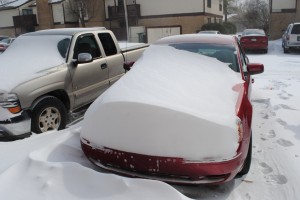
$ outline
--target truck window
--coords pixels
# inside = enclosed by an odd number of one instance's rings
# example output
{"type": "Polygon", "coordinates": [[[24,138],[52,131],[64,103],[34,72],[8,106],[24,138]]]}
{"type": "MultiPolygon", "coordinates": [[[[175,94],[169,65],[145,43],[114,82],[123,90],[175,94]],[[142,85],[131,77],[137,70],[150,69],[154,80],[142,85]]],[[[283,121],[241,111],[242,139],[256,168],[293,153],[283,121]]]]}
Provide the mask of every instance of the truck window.
{"type": "Polygon", "coordinates": [[[66,55],[69,47],[70,41],[70,39],[68,38],[66,38],[58,42],[57,47],[60,54],[63,58],[66,58],[66,55]]]}
{"type": "Polygon", "coordinates": [[[105,52],[106,56],[109,56],[117,54],[117,49],[115,45],[115,43],[110,34],[108,33],[101,33],[99,34],[98,35],[98,36],[101,42],[105,52]]]}
{"type": "Polygon", "coordinates": [[[74,51],[73,59],[77,59],[79,53],[89,53],[92,55],[93,59],[98,58],[101,56],[100,50],[96,40],[94,36],[95,35],[89,34],[85,35],[80,36],[78,39],[77,39],[74,51]]]}

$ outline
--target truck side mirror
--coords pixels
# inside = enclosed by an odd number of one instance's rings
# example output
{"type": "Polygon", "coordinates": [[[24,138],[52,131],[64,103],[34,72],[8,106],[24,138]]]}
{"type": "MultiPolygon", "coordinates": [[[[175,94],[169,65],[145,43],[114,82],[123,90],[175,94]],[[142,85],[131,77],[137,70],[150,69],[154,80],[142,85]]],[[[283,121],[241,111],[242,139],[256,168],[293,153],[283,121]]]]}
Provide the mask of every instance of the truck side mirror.
{"type": "Polygon", "coordinates": [[[87,63],[92,62],[93,59],[91,54],[89,53],[79,53],[78,56],[77,62],[80,63],[87,63]]]}
{"type": "Polygon", "coordinates": [[[74,62],[75,66],[79,64],[88,63],[89,63],[93,61],[92,55],[89,53],[79,53],[78,56],[77,60],[75,59],[73,59],[73,64],[74,62]]]}

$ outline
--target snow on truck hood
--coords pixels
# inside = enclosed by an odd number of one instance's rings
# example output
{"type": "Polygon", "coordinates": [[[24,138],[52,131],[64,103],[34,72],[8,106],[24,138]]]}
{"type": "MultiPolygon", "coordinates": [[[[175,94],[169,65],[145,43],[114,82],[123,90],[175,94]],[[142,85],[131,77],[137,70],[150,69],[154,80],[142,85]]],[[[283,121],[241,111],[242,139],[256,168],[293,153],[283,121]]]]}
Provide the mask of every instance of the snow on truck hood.
{"type": "Polygon", "coordinates": [[[0,90],[6,91],[8,92],[18,85],[33,78],[41,76],[45,74],[64,63],[66,63],[65,58],[60,54],[68,48],[68,41],[70,41],[70,36],[53,35],[45,36],[21,36],[16,39],[10,46],[0,57],[0,71],[1,81],[0,90]],[[63,49],[60,53],[58,48],[63,49]],[[64,48],[63,45],[67,45],[64,48]]]}
{"type": "Polygon", "coordinates": [[[192,160],[199,160],[216,158],[225,159],[235,156],[238,145],[238,136],[237,132],[235,106],[239,94],[233,91],[233,86],[243,82],[239,74],[233,71],[229,67],[215,59],[197,54],[175,49],[174,47],[153,45],[145,51],[143,55],[135,64],[132,69],[93,103],[85,114],[81,137],[87,139],[99,147],[106,147],[123,151],[157,156],[180,157],[192,160]]]}

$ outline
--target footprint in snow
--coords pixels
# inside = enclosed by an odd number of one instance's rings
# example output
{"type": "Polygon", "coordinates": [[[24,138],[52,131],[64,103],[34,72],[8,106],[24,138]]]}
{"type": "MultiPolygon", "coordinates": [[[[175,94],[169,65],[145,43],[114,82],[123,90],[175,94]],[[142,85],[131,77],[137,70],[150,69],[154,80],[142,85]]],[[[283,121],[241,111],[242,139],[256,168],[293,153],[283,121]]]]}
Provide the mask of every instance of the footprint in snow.
{"type": "Polygon", "coordinates": [[[267,175],[269,176],[265,176],[265,179],[267,183],[280,184],[280,185],[285,184],[289,181],[288,180],[284,175],[267,175]]]}
{"type": "Polygon", "coordinates": [[[287,126],[287,122],[283,121],[283,120],[279,118],[275,120],[279,123],[279,124],[283,126],[287,126]]]}
{"type": "Polygon", "coordinates": [[[268,134],[268,138],[275,138],[276,136],[276,134],[274,130],[270,130],[268,134]]]}
{"type": "Polygon", "coordinates": [[[267,164],[264,162],[258,164],[263,168],[262,171],[264,174],[268,174],[272,172],[273,172],[272,166],[271,168],[268,164],[267,164]]]}
{"type": "Polygon", "coordinates": [[[292,108],[287,105],[283,104],[281,104],[273,106],[273,109],[276,110],[282,109],[291,110],[298,110],[293,108],[292,108]]]}
{"type": "Polygon", "coordinates": [[[247,200],[251,200],[251,195],[249,193],[245,193],[247,194],[245,195],[247,200]]]}
{"type": "Polygon", "coordinates": [[[284,147],[289,147],[295,145],[293,143],[287,140],[283,139],[278,139],[276,142],[280,145],[284,147]]]}

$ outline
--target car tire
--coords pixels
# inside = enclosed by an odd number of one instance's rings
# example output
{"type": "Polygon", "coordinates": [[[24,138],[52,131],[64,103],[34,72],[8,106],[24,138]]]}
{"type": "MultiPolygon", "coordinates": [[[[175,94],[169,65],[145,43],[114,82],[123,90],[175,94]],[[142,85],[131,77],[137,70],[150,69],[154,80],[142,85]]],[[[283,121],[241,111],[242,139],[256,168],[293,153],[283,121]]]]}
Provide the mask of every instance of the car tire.
{"type": "Polygon", "coordinates": [[[42,98],[35,104],[35,105],[32,112],[31,131],[35,133],[41,133],[52,130],[60,130],[65,128],[66,127],[67,117],[67,111],[65,105],[58,98],[51,96],[46,96],[42,98]]]}
{"type": "Polygon", "coordinates": [[[284,46],[283,49],[284,53],[289,53],[290,52],[289,48],[284,46]]]}
{"type": "Polygon", "coordinates": [[[249,172],[251,164],[252,154],[252,134],[251,134],[249,146],[247,156],[244,162],[244,165],[240,172],[236,175],[237,178],[242,177],[242,176],[247,174],[249,172]]]}

